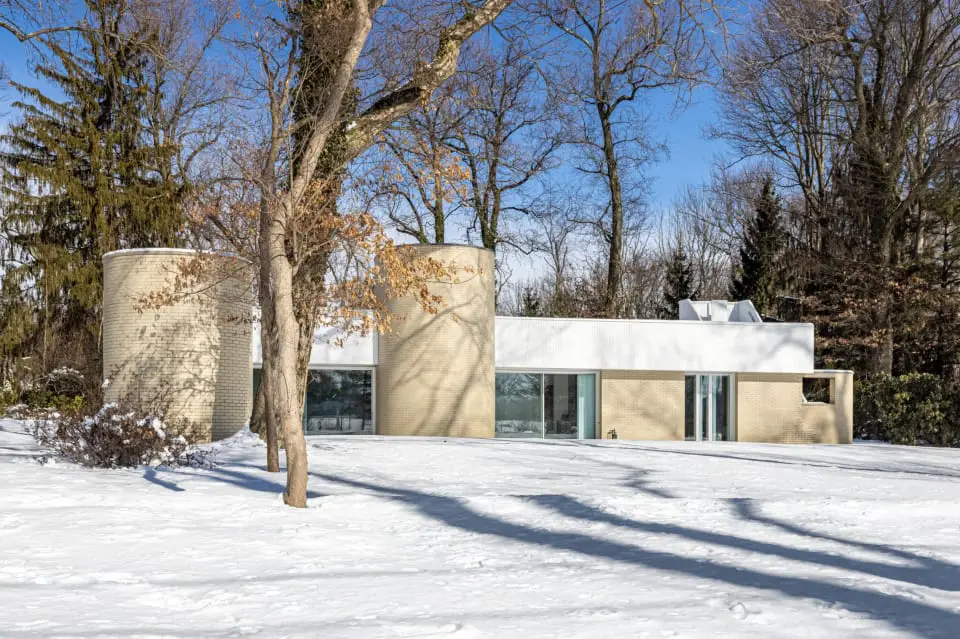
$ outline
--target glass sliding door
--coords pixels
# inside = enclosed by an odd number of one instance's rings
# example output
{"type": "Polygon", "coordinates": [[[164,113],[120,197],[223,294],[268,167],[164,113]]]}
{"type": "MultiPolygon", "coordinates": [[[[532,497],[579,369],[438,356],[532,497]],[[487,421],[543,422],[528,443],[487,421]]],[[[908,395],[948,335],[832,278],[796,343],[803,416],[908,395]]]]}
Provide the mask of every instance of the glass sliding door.
{"type": "Polygon", "coordinates": [[[566,439],[576,438],[578,434],[577,416],[578,410],[577,375],[555,374],[544,374],[544,437],[566,439]]]}
{"type": "Polygon", "coordinates": [[[697,403],[697,375],[685,375],[685,427],[684,434],[685,440],[692,441],[698,440],[697,433],[698,416],[697,403]]]}
{"type": "Polygon", "coordinates": [[[577,378],[577,438],[582,439],[593,439],[596,435],[596,376],[592,374],[579,374],[577,378]]]}
{"type": "Polygon", "coordinates": [[[496,437],[517,437],[563,439],[594,438],[596,429],[596,383],[595,374],[527,373],[497,372],[496,377],[496,437]]]}
{"type": "Polygon", "coordinates": [[[706,375],[699,376],[700,418],[698,426],[698,439],[701,441],[707,441],[712,439],[711,433],[712,429],[711,409],[712,405],[710,392],[712,376],[706,375]]]}
{"type": "Polygon", "coordinates": [[[526,437],[543,438],[543,408],[542,375],[526,373],[495,373],[495,433],[497,437],[526,437]]]}
{"type": "Polygon", "coordinates": [[[711,426],[711,438],[716,441],[728,441],[732,439],[733,428],[731,411],[732,401],[731,389],[732,385],[731,375],[713,375],[712,380],[712,402],[713,422],[711,426]]]}
{"type": "Polygon", "coordinates": [[[688,375],[685,379],[685,439],[701,441],[735,441],[735,422],[733,412],[733,377],[729,375],[688,375]]]}

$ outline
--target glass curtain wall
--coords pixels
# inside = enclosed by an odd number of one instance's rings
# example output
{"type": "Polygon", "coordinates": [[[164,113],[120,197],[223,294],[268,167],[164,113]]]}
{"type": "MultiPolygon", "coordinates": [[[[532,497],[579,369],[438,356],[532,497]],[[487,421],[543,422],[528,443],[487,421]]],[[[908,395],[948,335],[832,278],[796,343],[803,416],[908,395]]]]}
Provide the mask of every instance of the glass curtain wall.
{"type": "MultiPolygon", "coordinates": [[[[309,374],[303,413],[303,426],[306,435],[331,434],[371,434],[373,430],[373,415],[372,406],[373,374],[371,370],[311,370],[309,374]]],[[[254,369],[253,374],[254,395],[256,394],[262,379],[262,369],[254,369]]]]}
{"type": "Polygon", "coordinates": [[[596,401],[595,374],[588,374],[496,373],[496,437],[571,439],[595,437],[596,401]]]}
{"type": "Polygon", "coordinates": [[[495,395],[496,437],[529,437],[542,438],[544,434],[543,411],[542,375],[526,373],[495,373],[495,395]]]}
{"type": "Polygon", "coordinates": [[[320,434],[371,434],[373,429],[372,408],[372,371],[368,370],[310,370],[306,393],[304,415],[304,430],[307,435],[320,434]]]}

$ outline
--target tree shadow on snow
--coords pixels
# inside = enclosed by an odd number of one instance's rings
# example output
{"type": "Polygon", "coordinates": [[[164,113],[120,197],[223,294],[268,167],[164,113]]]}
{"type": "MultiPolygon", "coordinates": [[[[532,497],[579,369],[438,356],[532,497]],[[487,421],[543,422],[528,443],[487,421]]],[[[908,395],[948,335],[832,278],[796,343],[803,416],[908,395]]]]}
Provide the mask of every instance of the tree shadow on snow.
{"type": "MultiPolygon", "coordinates": [[[[826,460],[816,460],[790,456],[764,456],[753,453],[747,454],[733,451],[721,453],[716,451],[700,450],[695,449],[696,444],[691,443],[690,450],[664,449],[633,445],[630,449],[651,453],[705,457],[770,464],[858,471],[863,472],[914,475],[927,477],[960,479],[960,473],[952,472],[944,468],[934,467],[918,471],[918,464],[912,463],[907,467],[881,467],[874,465],[858,465],[841,462],[833,462],[826,460]]],[[[792,444],[783,446],[796,447],[792,444]]]]}
{"type": "MultiPolygon", "coordinates": [[[[187,490],[183,485],[165,477],[184,478],[192,480],[220,482],[248,490],[273,494],[282,494],[285,490],[285,483],[276,481],[250,473],[223,467],[214,466],[213,468],[207,469],[202,474],[169,469],[160,470],[149,468],[144,471],[143,477],[149,482],[175,492],[183,492],[187,490]]],[[[308,490],[307,494],[308,500],[328,496],[316,491],[308,490]]]]}
{"type": "MultiPolygon", "coordinates": [[[[787,533],[810,539],[823,540],[861,550],[885,555],[916,564],[913,569],[887,565],[888,569],[907,571],[898,576],[888,577],[947,591],[960,591],[960,565],[955,565],[899,549],[888,545],[857,541],[853,539],[847,539],[813,531],[804,527],[761,514],[754,500],[747,498],[732,498],[728,500],[732,505],[737,516],[744,521],[773,527],[787,533]],[[915,576],[924,575],[926,579],[915,576]]],[[[878,576],[885,576],[874,572],[878,576]]]]}
{"type": "MultiPolygon", "coordinates": [[[[388,496],[409,504],[424,515],[449,526],[477,534],[649,568],[707,579],[732,585],[779,593],[792,597],[819,601],[879,620],[928,639],[955,639],[960,625],[960,615],[922,602],[876,591],[866,590],[815,579],[778,575],[652,550],[576,532],[557,531],[512,522],[474,510],[457,499],[411,490],[378,485],[328,474],[312,473],[315,478],[388,496]]],[[[563,495],[528,496],[539,505],[569,517],[655,533],[665,533],[695,541],[842,569],[859,571],[882,578],[902,580],[947,590],[957,590],[958,567],[929,559],[923,568],[899,567],[835,556],[819,552],[671,525],[637,521],[608,513],[563,495]]]]}

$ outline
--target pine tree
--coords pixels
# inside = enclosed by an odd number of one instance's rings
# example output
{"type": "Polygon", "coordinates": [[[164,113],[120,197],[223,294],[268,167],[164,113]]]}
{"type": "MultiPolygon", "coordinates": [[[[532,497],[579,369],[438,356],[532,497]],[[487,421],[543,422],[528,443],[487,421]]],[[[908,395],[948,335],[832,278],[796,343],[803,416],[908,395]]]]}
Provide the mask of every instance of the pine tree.
{"type": "Polygon", "coordinates": [[[732,282],[730,294],[734,300],[751,300],[761,315],[769,315],[775,311],[776,298],[782,287],[782,260],[785,248],[784,234],[781,225],[781,204],[771,179],[767,178],[763,184],[762,190],[755,203],[755,213],[748,222],[744,230],[743,243],[739,251],[739,262],[732,282]]]}
{"type": "Polygon", "coordinates": [[[536,290],[531,286],[527,286],[523,288],[520,313],[523,317],[539,317],[543,315],[541,300],[536,290]]]}
{"type": "Polygon", "coordinates": [[[661,319],[677,319],[679,315],[679,301],[684,300],[695,300],[699,294],[696,287],[692,264],[679,240],[670,255],[667,263],[662,300],[658,314],[661,319]]]}
{"type": "Polygon", "coordinates": [[[74,47],[48,42],[50,55],[35,71],[57,90],[46,91],[11,82],[23,98],[13,104],[22,117],[0,139],[6,149],[0,155],[0,196],[4,201],[3,233],[6,239],[3,288],[7,291],[21,291],[36,308],[35,326],[3,325],[5,356],[30,351],[39,355],[43,369],[62,364],[84,369],[94,377],[100,373],[98,353],[102,288],[102,254],[115,249],[175,245],[184,220],[179,203],[179,188],[158,178],[161,163],[169,162],[173,149],[151,146],[141,116],[146,110],[145,76],[150,34],[131,30],[125,21],[126,4],[115,0],[88,0],[88,23],[80,32],[74,47]]]}

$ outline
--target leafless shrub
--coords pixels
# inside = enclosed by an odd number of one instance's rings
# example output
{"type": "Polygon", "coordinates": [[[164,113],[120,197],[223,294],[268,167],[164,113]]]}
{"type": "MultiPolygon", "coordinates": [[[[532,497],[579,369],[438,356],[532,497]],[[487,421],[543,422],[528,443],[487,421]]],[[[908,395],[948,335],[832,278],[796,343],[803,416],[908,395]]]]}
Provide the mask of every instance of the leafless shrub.
{"type": "Polygon", "coordinates": [[[90,467],[106,468],[134,467],[146,464],[152,466],[209,466],[208,453],[190,448],[186,439],[179,432],[187,425],[176,421],[165,422],[156,416],[125,409],[116,404],[106,404],[93,416],[52,414],[47,420],[36,421],[33,435],[41,445],[54,451],[58,456],[75,463],[90,467]]]}

